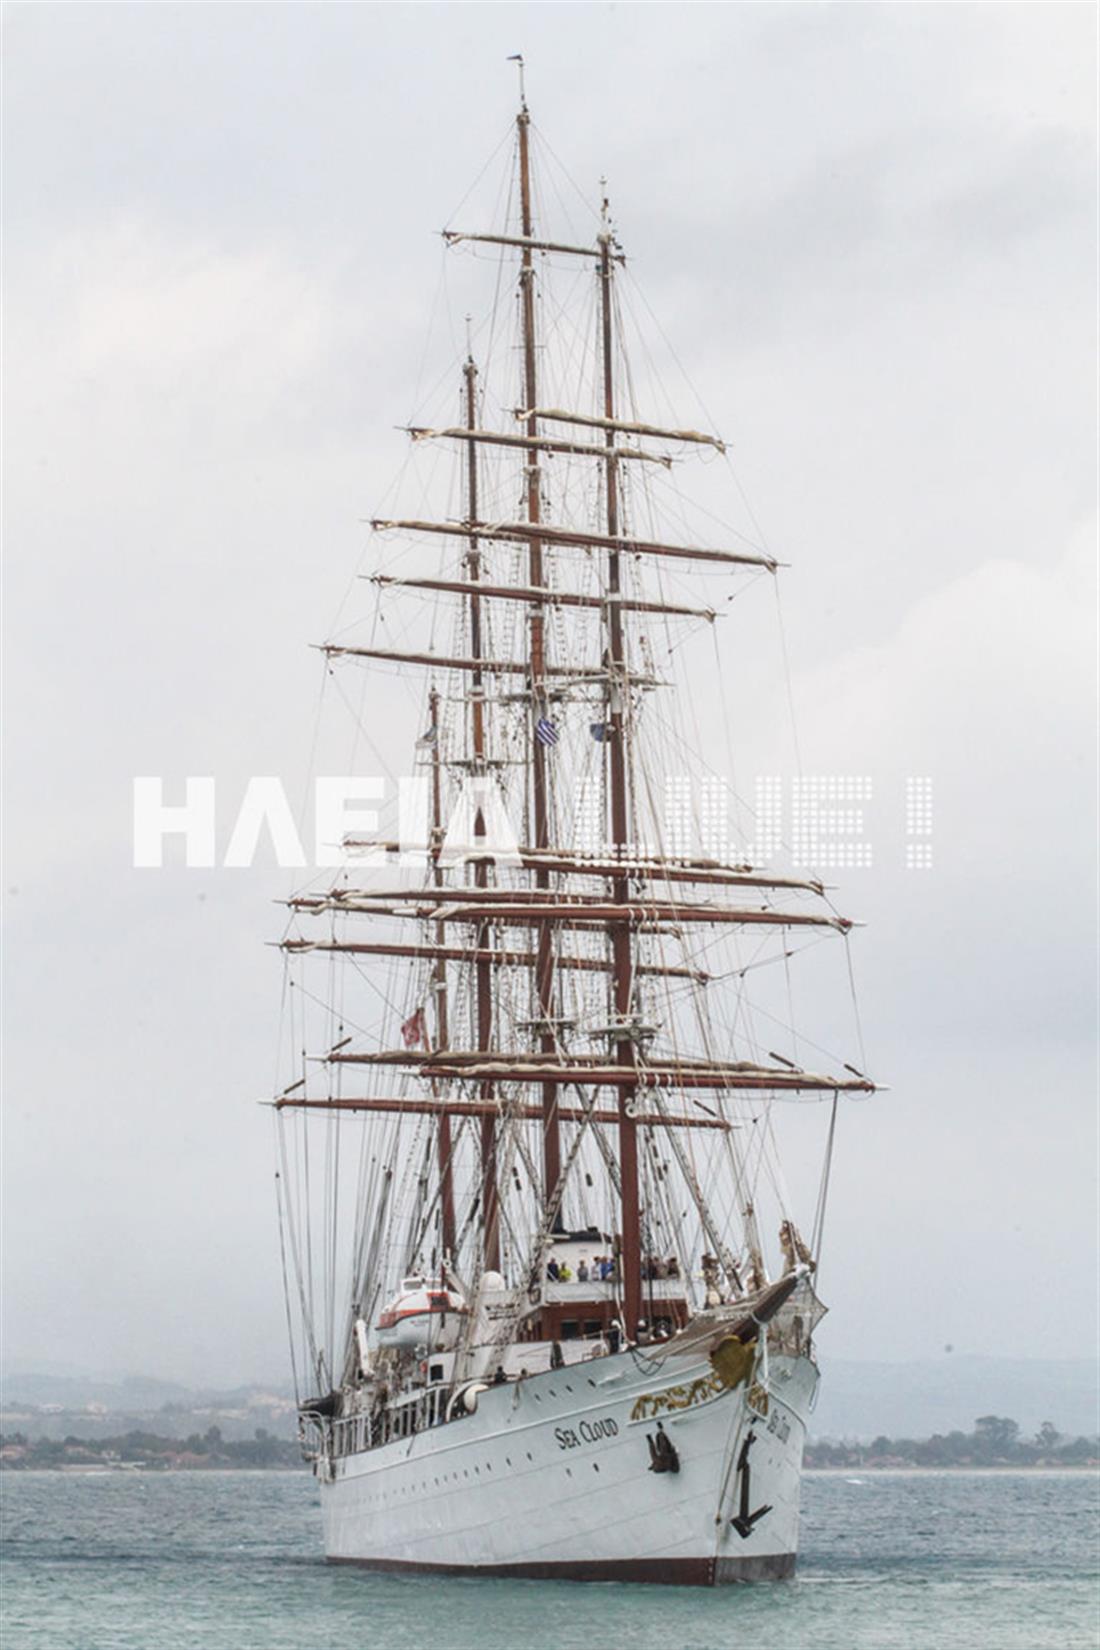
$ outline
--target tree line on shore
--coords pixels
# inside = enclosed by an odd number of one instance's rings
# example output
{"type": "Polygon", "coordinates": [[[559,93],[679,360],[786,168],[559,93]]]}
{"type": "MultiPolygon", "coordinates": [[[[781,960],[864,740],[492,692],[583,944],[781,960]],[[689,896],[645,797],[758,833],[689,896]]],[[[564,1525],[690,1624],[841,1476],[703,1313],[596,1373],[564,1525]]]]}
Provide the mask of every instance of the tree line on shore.
{"type": "MultiPolygon", "coordinates": [[[[287,1468],[302,1465],[297,1443],[257,1428],[252,1440],[226,1440],[216,1425],[180,1440],[140,1429],[101,1439],[30,1439],[20,1431],[0,1436],[0,1467],[6,1469],[135,1468],[166,1470],[192,1469],[287,1468]]],[[[1083,1466],[1100,1463],[1100,1439],[1064,1436],[1047,1420],[1031,1440],[1023,1437],[1016,1421],[989,1414],[977,1419],[971,1432],[954,1431],[920,1440],[880,1436],[871,1441],[810,1441],[805,1448],[805,1465],[811,1468],[1083,1466]]]]}
{"type": "Polygon", "coordinates": [[[1100,1439],[1063,1436],[1051,1421],[1045,1421],[1031,1440],[1022,1436],[1018,1422],[1006,1417],[987,1415],[976,1419],[972,1432],[953,1431],[922,1440],[879,1436],[869,1443],[858,1441],[811,1441],[806,1445],[805,1464],[809,1467],[915,1466],[919,1467],[1084,1466],[1100,1461],[1100,1439]]]}
{"type": "Polygon", "coordinates": [[[225,1440],[216,1424],[201,1435],[195,1432],[184,1439],[166,1437],[150,1431],[134,1429],[118,1436],[84,1440],[72,1435],[59,1439],[42,1438],[32,1441],[21,1432],[0,1435],[0,1467],[7,1469],[55,1469],[85,1467],[141,1467],[163,1469],[287,1468],[303,1464],[297,1442],[273,1436],[263,1428],[257,1428],[251,1440],[225,1440]]]}

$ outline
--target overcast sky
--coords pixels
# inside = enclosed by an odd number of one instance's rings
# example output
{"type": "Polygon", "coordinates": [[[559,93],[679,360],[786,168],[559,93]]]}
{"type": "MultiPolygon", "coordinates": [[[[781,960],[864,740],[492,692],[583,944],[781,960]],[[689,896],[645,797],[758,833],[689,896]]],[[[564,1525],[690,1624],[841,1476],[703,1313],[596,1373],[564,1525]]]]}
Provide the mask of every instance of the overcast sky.
{"type": "MultiPolygon", "coordinates": [[[[6,702],[5,1360],[218,1380],[287,1377],[267,1114],[277,1023],[280,871],[132,869],[131,777],[216,775],[221,854],[248,775],[279,774],[296,804],[307,782],[318,693],[317,654],[364,552],[364,527],[405,457],[398,425],[451,359],[438,325],[439,227],[454,211],[514,115],[513,51],[526,53],[533,118],[583,190],[605,173],[639,284],[696,388],[682,415],[709,408],[784,573],[783,611],[805,771],[872,775],[874,867],[843,877],[843,908],[871,923],[854,948],[869,1060],[891,1092],[843,1113],[825,1255],[825,1355],[909,1359],[943,1351],[1089,1356],[1095,1349],[1095,10],[1037,6],[8,6],[4,95],[6,702]],[[936,803],[933,870],[905,871],[905,776],[931,775],[936,803]]],[[[783,721],[769,702],[743,724],[743,773],[794,773],[783,721]]]]}

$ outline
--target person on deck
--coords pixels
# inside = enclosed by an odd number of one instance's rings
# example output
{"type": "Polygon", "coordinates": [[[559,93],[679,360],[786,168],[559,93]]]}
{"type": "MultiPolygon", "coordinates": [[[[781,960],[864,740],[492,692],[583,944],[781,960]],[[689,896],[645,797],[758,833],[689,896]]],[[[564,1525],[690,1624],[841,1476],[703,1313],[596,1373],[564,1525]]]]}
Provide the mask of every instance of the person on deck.
{"type": "Polygon", "coordinates": [[[556,1281],[560,1279],[560,1270],[556,1259],[551,1258],[547,1265],[547,1275],[548,1279],[556,1281]]]}
{"type": "Polygon", "coordinates": [[[589,1271],[586,1259],[582,1257],[578,1264],[577,1275],[577,1281],[582,1282],[589,1282],[589,1271]]]}

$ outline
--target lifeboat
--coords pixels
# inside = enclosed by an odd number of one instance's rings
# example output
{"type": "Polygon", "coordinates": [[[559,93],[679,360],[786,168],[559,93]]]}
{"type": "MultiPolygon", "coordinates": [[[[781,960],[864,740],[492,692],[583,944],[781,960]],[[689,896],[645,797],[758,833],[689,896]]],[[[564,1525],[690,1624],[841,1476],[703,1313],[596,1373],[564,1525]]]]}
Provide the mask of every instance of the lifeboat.
{"type": "Polygon", "coordinates": [[[463,1297],[442,1283],[414,1276],[405,1278],[397,1295],[381,1312],[375,1327],[380,1346],[410,1349],[424,1347],[433,1350],[444,1350],[455,1344],[466,1308],[463,1297]]]}

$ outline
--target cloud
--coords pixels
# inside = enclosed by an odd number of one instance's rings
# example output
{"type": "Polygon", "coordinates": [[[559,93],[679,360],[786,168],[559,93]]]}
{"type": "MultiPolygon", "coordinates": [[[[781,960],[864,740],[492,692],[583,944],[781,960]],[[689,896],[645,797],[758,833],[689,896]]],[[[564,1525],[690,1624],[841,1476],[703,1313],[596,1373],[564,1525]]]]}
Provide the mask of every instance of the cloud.
{"type": "Polygon", "coordinates": [[[1092,1028],[1095,801],[1096,612],[1095,523],[1088,520],[1046,566],[992,558],[917,601],[893,636],[853,650],[794,682],[802,747],[818,771],[873,773],[881,796],[875,828],[885,873],[865,889],[875,927],[867,947],[880,964],[888,958],[894,989],[879,1006],[879,1018],[904,1026],[907,1009],[919,1000],[924,1033],[976,1045],[1067,1040],[1087,1047],[1092,1028]],[[912,775],[932,777],[935,797],[934,871],[905,873],[904,785],[912,775]]]}
{"type": "Polygon", "coordinates": [[[934,763],[956,780],[968,776],[998,787],[1020,784],[1024,752],[1029,782],[1037,778],[1035,807],[1046,807],[1042,781],[1063,776],[1090,755],[1095,677],[1096,521],[1084,520],[1061,551],[1042,563],[990,557],[916,600],[892,637],[851,651],[803,679],[796,679],[796,697],[805,707],[804,738],[827,760],[843,751],[881,757],[893,750],[920,769],[934,763]]]}

